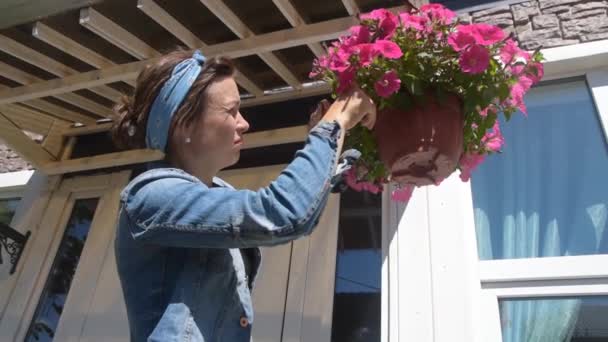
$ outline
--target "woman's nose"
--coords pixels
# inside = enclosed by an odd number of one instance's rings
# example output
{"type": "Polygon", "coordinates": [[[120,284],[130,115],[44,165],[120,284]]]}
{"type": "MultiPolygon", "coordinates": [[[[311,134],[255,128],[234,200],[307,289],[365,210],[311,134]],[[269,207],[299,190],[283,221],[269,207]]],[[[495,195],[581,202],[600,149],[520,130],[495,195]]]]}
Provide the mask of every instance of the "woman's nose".
{"type": "Polygon", "coordinates": [[[249,124],[244,118],[239,111],[237,119],[237,128],[239,131],[239,132],[243,133],[249,130],[249,124]]]}

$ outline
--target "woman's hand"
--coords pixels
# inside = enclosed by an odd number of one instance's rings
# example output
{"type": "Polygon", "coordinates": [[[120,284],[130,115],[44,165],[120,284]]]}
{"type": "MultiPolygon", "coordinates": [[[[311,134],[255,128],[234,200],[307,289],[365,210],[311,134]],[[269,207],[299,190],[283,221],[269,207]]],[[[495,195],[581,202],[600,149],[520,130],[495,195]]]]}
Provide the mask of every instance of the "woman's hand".
{"type": "Polygon", "coordinates": [[[359,123],[370,129],[374,128],[376,117],[376,107],[372,99],[359,88],[354,86],[350,91],[340,96],[331,106],[323,118],[323,120],[330,121],[336,120],[344,129],[349,130],[359,123]]]}

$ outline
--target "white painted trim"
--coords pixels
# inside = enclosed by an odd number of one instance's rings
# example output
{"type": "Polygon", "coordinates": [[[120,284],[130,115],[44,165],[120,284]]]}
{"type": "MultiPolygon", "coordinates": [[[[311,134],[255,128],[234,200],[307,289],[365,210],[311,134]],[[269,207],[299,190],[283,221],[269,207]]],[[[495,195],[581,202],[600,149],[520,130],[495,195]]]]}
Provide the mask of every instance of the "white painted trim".
{"type": "Polygon", "coordinates": [[[602,69],[600,70],[593,70],[587,73],[586,76],[587,82],[590,88],[591,94],[593,98],[606,139],[608,143],[608,69],[602,69]]]}
{"type": "Polygon", "coordinates": [[[578,296],[601,295],[608,295],[608,279],[600,279],[596,280],[582,280],[578,281],[558,280],[543,282],[524,282],[506,283],[496,288],[484,288],[484,293],[490,293],[498,299],[507,298],[543,297],[578,296]]]}
{"type": "Polygon", "coordinates": [[[541,50],[545,58],[544,66],[545,74],[543,80],[550,80],[583,75],[590,70],[608,66],[608,40],[601,40],[592,42],[570,45],[561,47],[551,48],[541,50]]]}
{"type": "Polygon", "coordinates": [[[4,173],[0,173],[0,196],[3,197],[2,193],[11,191],[12,192],[19,192],[23,191],[27,184],[30,179],[34,173],[34,170],[27,170],[25,171],[21,171],[4,173]]]}
{"type": "Polygon", "coordinates": [[[608,279],[608,255],[586,255],[584,256],[574,256],[552,257],[480,261],[479,265],[480,279],[482,283],[518,281],[531,281],[555,279],[571,279],[594,278],[603,277],[608,279]]]}

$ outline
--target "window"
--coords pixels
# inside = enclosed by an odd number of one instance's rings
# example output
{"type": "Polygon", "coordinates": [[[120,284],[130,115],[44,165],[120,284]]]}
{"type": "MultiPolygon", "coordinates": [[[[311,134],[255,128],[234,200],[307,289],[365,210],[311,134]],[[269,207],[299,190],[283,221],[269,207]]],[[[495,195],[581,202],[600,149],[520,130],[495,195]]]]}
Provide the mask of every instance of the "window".
{"type": "Polygon", "coordinates": [[[531,91],[526,99],[529,115],[516,114],[503,130],[506,143],[502,154],[489,157],[473,175],[472,182],[478,249],[481,260],[608,254],[608,183],[604,180],[608,172],[608,153],[605,140],[592,99],[584,80],[540,87],[531,91]]]}
{"type": "Polygon", "coordinates": [[[16,210],[20,200],[20,198],[2,198],[0,201],[0,222],[5,224],[9,226],[11,222],[16,210]]]}
{"type": "Polygon", "coordinates": [[[341,195],[336,266],[334,304],[333,311],[332,342],[380,341],[381,307],[381,269],[382,265],[381,206],[382,196],[365,192],[361,193],[350,190],[341,195]]]}
{"type": "Polygon", "coordinates": [[[52,341],[60,319],[68,294],[92,221],[99,199],[93,199],[80,199],[75,201],[67,226],[45,285],[25,340],[42,342],[52,341]]]}

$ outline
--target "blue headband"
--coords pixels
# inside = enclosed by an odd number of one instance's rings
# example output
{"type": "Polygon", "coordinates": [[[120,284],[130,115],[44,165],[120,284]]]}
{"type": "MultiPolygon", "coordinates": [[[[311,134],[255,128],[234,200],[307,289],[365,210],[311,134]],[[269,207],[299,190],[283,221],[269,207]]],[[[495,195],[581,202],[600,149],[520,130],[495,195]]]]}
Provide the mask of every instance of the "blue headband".
{"type": "Polygon", "coordinates": [[[150,111],[147,124],[146,139],[146,144],[149,149],[157,149],[165,152],[167,145],[168,133],[172,117],[177,110],[196,79],[200,73],[206,58],[197,49],[192,57],[181,62],[173,68],[171,77],[165,83],[156,97],[150,111]]]}

